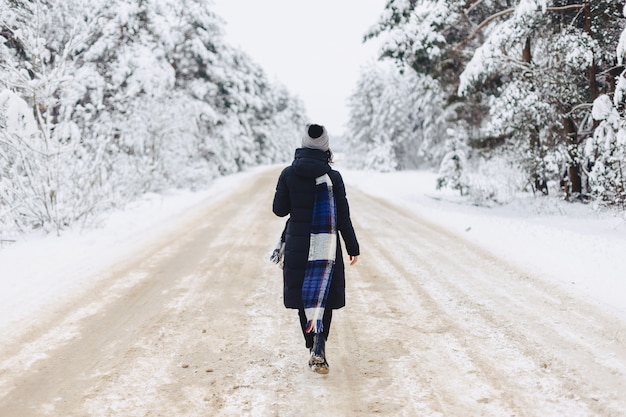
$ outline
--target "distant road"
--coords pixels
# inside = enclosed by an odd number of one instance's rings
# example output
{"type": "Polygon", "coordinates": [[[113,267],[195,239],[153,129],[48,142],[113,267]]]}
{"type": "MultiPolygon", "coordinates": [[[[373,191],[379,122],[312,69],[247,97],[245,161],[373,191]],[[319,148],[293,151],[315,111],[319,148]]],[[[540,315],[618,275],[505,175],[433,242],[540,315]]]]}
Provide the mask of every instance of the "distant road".
{"type": "Polygon", "coordinates": [[[217,201],[209,201],[189,212],[175,233],[166,234],[99,277],[97,287],[47,316],[12,340],[0,340],[0,417],[57,416],[179,417],[184,416],[518,416],[626,416],[626,324],[590,305],[503,262],[483,250],[402,209],[352,189],[347,192],[363,254],[355,266],[347,268],[347,308],[336,312],[327,349],[331,372],[326,377],[307,370],[308,353],[302,343],[296,312],[282,308],[282,272],[267,260],[284,222],[271,214],[271,202],[278,172],[274,168],[246,181],[217,201]]]}

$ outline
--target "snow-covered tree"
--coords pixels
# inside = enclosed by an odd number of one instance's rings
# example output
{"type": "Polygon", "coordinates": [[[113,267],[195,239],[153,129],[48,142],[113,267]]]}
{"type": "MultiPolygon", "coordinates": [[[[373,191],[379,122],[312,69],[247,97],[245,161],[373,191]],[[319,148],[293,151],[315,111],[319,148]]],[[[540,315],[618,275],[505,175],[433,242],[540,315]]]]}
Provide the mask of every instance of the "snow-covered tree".
{"type": "MultiPolygon", "coordinates": [[[[390,0],[377,25],[367,34],[367,38],[385,35],[381,50],[381,57],[394,60],[400,68],[416,73],[420,82],[421,98],[413,110],[423,119],[425,132],[419,153],[431,159],[435,166],[440,166],[443,157],[447,155],[452,148],[457,148],[459,137],[467,141],[475,139],[477,132],[488,109],[484,103],[485,99],[482,94],[474,94],[467,96],[458,96],[459,76],[471,53],[471,48],[476,47],[477,42],[472,35],[475,26],[474,21],[488,16],[487,10],[493,4],[492,0],[469,3],[449,0],[430,0],[410,1],[390,0]],[[454,138],[448,136],[446,132],[455,132],[454,138]]],[[[472,156],[470,148],[466,144],[461,147],[470,150],[465,156],[469,160],[472,156]]],[[[453,180],[440,183],[452,183],[453,180]]]]}
{"type": "Polygon", "coordinates": [[[435,80],[441,88],[444,118],[448,131],[455,132],[455,136],[442,138],[457,143],[459,137],[465,137],[469,160],[477,152],[485,162],[490,157],[504,157],[525,172],[528,185],[535,191],[548,192],[549,184],[561,183],[567,196],[574,197],[584,192],[584,141],[593,134],[595,125],[591,117],[591,104],[598,95],[612,91],[616,74],[614,47],[620,32],[623,4],[610,0],[589,1],[585,0],[469,0],[389,0],[379,22],[367,36],[385,36],[381,51],[382,55],[435,80]]]}
{"type": "MultiPolygon", "coordinates": [[[[617,205],[623,209],[626,209],[626,72],[623,68],[623,64],[626,57],[626,27],[621,34],[616,53],[618,65],[622,68],[622,72],[617,79],[613,100],[607,95],[600,95],[594,102],[592,114],[594,119],[600,122],[594,133],[593,137],[586,141],[585,154],[590,160],[588,173],[590,185],[593,194],[601,201],[610,205],[617,205]]],[[[626,5],[623,13],[626,17],[626,5]]]]}
{"type": "Polygon", "coordinates": [[[374,118],[381,110],[381,97],[383,96],[385,87],[384,80],[379,68],[371,66],[362,71],[354,93],[349,99],[350,115],[347,140],[351,150],[348,160],[351,165],[357,168],[362,168],[386,170],[393,169],[396,163],[391,153],[391,143],[388,139],[386,144],[374,125],[374,118]]]}
{"type": "Polygon", "coordinates": [[[459,191],[461,195],[465,195],[468,191],[469,185],[466,169],[468,151],[465,138],[459,136],[454,132],[446,132],[452,140],[447,141],[446,145],[448,149],[444,156],[442,157],[437,180],[437,188],[451,188],[459,191]]]}
{"type": "Polygon", "coordinates": [[[390,170],[415,168],[427,164],[431,158],[438,141],[437,119],[432,116],[441,111],[441,103],[437,101],[439,96],[437,83],[425,76],[420,76],[412,71],[402,72],[394,68],[386,68],[380,65],[371,64],[362,68],[361,75],[357,85],[349,100],[350,112],[348,142],[352,150],[348,156],[348,160],[353,166],[384,171],[390,170]],[[424,143],[429,143],[428,153],[424,153],[424,143]]]}
{"type": "MultiPolygon", "coordinates": [[[[608,96],[602,95],[594,102],[593,115],[596,120],[602,121],[595,131],[594,136],[587,141],[586,154],[591,162],[591,168],[589,172],[589,179],[592,192],[598,199],[606,204],[619,206],[626,209],[626,118],[623,113],[618,111],[608,96]]],[[[626,84],[626,80],[622,75],[621,82],[626,84]]]]}
{"type": "Polygon", "coordinates": [[[507,146],[512,142],[512,149],[523,150],[518,159],[528,161],[522,165],[528,174],[533,189],[546,192],[549,179],[557,179],[561,171],[566,171],[567,194],[579,195],[582,191],[581,167],[584,163],[580,145],[590,133],[590,101],[596,97],[602,80],[596,75],[599,63],[605,66],[609,55],[598,39],[615,38],[615,33],[606,30],[606,17],[615,13],[615,5],[584,2],[564,5],[543,1],[523,0],[513,8],[504,9],[500,14],[507,17],[490,23],[491,28],[482,45],[477,49],[460,77],[460,94],[470,94],[477,89],[490,95],[490,116],[483,131],[490,136],[504,138],[507,146]],[[484,83],[496,76],[501,84],[494,88],[484,83]]]}
{"type": "Polygon", "coordinates": [[[286,160],[304,119],[303,105],[280,85],[268,81],[261,68],[245,54],[227,44],[222,34],[222,21],[203,0],[87,0],[43,1],[0,0],[0,87],[4,101],[0,109],[0,160],[6,163],[0,168],[0,208],[5,215],[0,220],[0,230],[42,227],[46,230],[57,230],[92,218],[101,212],[150,191],[159,191],[171,187],[200,187],[215,176],[234,172],[258,164],[286,160]],[[16,129],[12,116],[30,108],[34,122],[25,130],[16,129]]]}
{"type": "Polygon", "coordinates": [[[42,2],[1,2],[2,34],[0,45],[0,81],[7,97],[5,110],[18,107],[24,109],[17,97],[22,97],[31,111],[36,131],[29,129],[28,134],[6,131],[0,134],[9,145],[4,148],[2,158],[8,162],[2,169],[2,185],[3,203],[11,215],[4,218],[4,222],[19,228],[42,227],[48,230],[58,230],[89,215],[101,197],[97,187],[93,187],[106,145],[106,141],[91,145],[92,149],[87,150],[87,140],[81,136],[80,127],[83,121],[72,115],[77,94],[75,76],[77,71],[73,58],[92,33],[91,28],[98,15],[83,2],[72,0],[54,7],[42,2]]]}

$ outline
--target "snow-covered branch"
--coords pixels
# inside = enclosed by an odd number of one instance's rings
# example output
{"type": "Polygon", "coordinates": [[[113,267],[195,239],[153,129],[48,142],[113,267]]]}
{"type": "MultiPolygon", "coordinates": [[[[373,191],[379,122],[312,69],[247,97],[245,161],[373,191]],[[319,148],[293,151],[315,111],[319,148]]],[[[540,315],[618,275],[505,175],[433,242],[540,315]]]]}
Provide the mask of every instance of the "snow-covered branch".
{"type": "Polygon", "coordinates": [[[36,0],[10,6],[0,1],[0,91],[0,203],[0,230],[42,228],[47,231],[56,231],[93,220],[100,214],[141,195],[174,187],[199,188],[216,176],[235,172],[260,163],[273,163],[287,159],[293,148],[292,142],[304,121],[303,106],[282,87],[268,81],[263,72],[249,57],[226,43],[222,35],[222,21],[202,0],[149,0],[142,2],[126,0],[71,0],[53,3],[36,0]]]}

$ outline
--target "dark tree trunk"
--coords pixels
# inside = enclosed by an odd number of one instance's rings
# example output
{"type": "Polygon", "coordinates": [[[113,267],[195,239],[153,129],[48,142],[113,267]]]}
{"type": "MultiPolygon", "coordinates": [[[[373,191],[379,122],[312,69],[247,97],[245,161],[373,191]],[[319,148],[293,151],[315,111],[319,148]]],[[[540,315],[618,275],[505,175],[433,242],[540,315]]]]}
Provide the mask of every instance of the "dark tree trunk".
{"type": "Polygon", "coordinates": [[[527,37],[525,43],[522,53],[522,61],[526,63],[530,63],[532,59],[531,50],[531,41],[530,37],[527,37]]]}
{"type": "Polygon", "coordinates": [[[543,170],[543,158],[540,141],[538,134],[535,133],[530,136],[530,151],[534,159],[531,163],[531,174],[534,184],[534,192],[541,192],[544,196],[549,194],[547,183],[543,170]]]}
{"type": "MultiPolygon", "coordinates": [[[[588,70],[588,80],[590,96],[590,101],[592,102],[599,96],[599,92],[597,82],[597,66],[594,58],[588,70]]],[[[584,10],[585,16],[585,30],[593,39],[593,34],[591,28],[591,20],[592,18],[590,2],[585,0],[584,10]]]]}
{"type": "Polygon", "coordinates": [[[566,194],[566,197],[569,201],[573,195],[579,196],[582,192],[582,175],[578,158],[579,157],[576,151],[578,148],[578,137],[576,125],[571,118],[567,118],[565,121],[566,136],[568,140],[568,154],[571,162],[568,164],[567,173],[567,180],[563,187],[566,194]]]}
{"type": "MultiPolygon", "coordinates": [[[[547,182],[543,174],[540,159],[541,161],[541,154],[540,143],[538,135],[532,134],[530,140],[531,153],[538,159],[532,163],[532,171],[531,175],[534,181],[534,191],[547,195],[548,191],[547,182]]],[[[530,63],[532,59],[531,48],[531,38],[527,36],[522,52],[522,61],[526,63],[530,63]]]]}

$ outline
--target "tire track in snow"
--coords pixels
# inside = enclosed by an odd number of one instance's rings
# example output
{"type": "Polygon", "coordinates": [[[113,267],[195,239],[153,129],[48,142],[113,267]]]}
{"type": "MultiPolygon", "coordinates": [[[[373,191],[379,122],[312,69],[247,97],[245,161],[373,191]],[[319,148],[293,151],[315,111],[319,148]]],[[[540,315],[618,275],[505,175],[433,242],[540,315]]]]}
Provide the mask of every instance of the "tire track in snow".
{"type": "MultiPolygon", "coordinates": [[[[493,387],[493,395],[478,399],[481,403],[492,404],[500,398],[503,407],[510,407],[519,415],[613,415],[623,409],[624,401],[619,393],[624,392],[624,345],[619,342],[624,325],[580,301],[574,300],[563,291],[523,275],[479,249],[442,231],[436,226],[428,227],[400,209],[392,209],[394,222],[400,223],[399,227],[390,222],[380,227],[380,217],[388,217],[389,205],[372,198],[367,204],[379,207],[370,213],[386,213],[362,218],[364,228],[375,235],[380,255],[375,257],[391,263],[396,273],[394,278],[413,287],[418,299],[446,321],[446,333],[451,332],[471,363],[478,368],[487,386],[493,387]],[[589,325],[582,324],[577,314],[563,313],[561,306],[564,301],[582,310],[589,325]],[[601,354],[616,358],[612,365],[598,369],[605,361],[595,361],[598,352],[586,346],[597,346],[601,354]],[[545,326],[546,317],[559,316],[557,327],[545,326]],[[513,302],[516,294],[525,300],[513,302]],[[567,356],[564,366],[556,365],[567,356]],[[607,328],[614,337],[606,337],[607,328]],[[589,336],[593,342],[583,341],[589,336]]],[[[451,371],[444,366],[441,371],[451,371]]],[[[497,412],[488,415],[503,415],[497,412]]]]}

